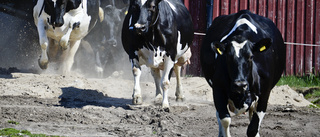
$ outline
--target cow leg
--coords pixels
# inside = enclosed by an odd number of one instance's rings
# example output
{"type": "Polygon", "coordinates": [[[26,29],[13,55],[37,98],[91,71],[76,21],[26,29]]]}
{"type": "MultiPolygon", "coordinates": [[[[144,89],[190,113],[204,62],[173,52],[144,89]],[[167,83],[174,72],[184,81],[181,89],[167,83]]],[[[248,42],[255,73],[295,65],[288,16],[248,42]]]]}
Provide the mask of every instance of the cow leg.
{"type": "Polygon", "coordinates": [[[157,103],[161,102],[162,98],[163,100],[160,84],[161,86],[161,82],[160,69],[156,68],[151,68],[151,73],[154,79],[156,88],[156,95],[155,102],[157,103]]]}
{"type": "Polygon", "coordinates": [[[223,93],[226,93],[222,90],[217,90],[213,91],[214,101],[215,106],[217,110],[216,115],[218,121],[219,127],[219,137],[229,137],[231,136],[230,132],[230,128],[231,120],[230,114],[227,108],[228,103],[228,99],[226,95],[223,93]]]}
{"type": "Polygon", "coordinates": [[[49,41],[49,45],[47,55],[48,53],[48,57],[50,61],[50,62],[55,61],[57,61],[58,58],[57,58],[59,50],[60,50],[59,45],[56,40],[49,38],[48,37],[49,41]]]}
{"type": "Polygon", "coordinates": [[[68,74],[71,70],[72,66],[74,62],[74,57],[79,47],[81,40],[76,40],[78,41],[71,41],[70,44],[70,48],[67,50],[63,51],[62,60],[61,59],[62,63],[61,69],[63,74],[68,74]]]}
{"type": "Polygon", "coordinates": [[[174,71],[176,75],[177,84],[176,85],[176,91],[175,95],[176,97],[176,101],[183,101],[184,99],[183,91],[180,77],[181,70],[181,66],[175,65],[174,66],[174,71]]]}
{"type": "MultiPolygon", "coordinates": [[[[267,104],[270,92],[267,92],[267,94],[261,94],[261,96],[259,96],[264,98],[259,98],[258,102],[257,109],[252,111],[250,124],[249,125],[247,131],[247,136],[250,137],[257,137],[261,136],[259,134],[260,126],[265,114],[267,108],[267,104]]],[[[262,93],[264,93],[263,91],[262,93]]]]}
{"type": "Polygon", "coordinates": [[[164,56],[164,67],[163,74],[161,82],[162,85],[163,95],[162,108],[169,108],[168,96],[168,92],[170,87],[170,80],[169,82],[170,76],[170,72],[174,66],[174,62],[172,61],[170,57],[166,56],[164,56]]]}
{"type": "Polygon", "coordinates": [[[137,59],[133,59],[131,60],[132,66],[132,70],[134,78],[134,83],[133,96],[132,94],[133,98],[132,103],[136,105],[138,105],[142,104],[143,101],[142,100],[141,91],[140,84],[141,68],[139,64],[138,65],[138,61],[137,59]]]}
{"type": "Polygon", "coordinates": [[[46,33],[45,25],[43,20],[39,20],[37,26],[37,28],[39,36],[39,41],[41,48],[41,55],[38,61],[38,63],[41,69],[47,69],[49,60],[48,59],[47,51],[49,44],[49,43],[46,33]]]}
{"type": "Polygon", "coordinates": [[[65,35],[64,34],[60,40],[60,45],[64,51],[65,50],[68,48],[68,44],[70,36],[72,31],[72,27],[70,25],[65,35]]]}

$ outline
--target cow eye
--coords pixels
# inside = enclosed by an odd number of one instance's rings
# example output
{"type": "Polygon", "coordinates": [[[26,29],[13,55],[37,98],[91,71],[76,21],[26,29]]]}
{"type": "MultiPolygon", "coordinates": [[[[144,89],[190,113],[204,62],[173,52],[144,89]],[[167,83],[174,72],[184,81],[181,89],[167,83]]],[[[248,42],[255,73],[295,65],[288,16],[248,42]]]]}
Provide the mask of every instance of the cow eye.
{"type": "Polygon", "coordinates": [[[251,55],[249,58],[250,61],[252,61],[254,57],[254,55],[251,55]]]}

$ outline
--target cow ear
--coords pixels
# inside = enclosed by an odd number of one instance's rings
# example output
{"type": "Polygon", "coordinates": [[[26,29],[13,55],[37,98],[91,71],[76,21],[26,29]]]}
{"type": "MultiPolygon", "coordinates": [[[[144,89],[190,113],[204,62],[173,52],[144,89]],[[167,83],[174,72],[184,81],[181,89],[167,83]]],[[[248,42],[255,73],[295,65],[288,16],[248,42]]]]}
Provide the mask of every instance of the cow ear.
{"type": "Polygon", "coordinates": [[[156,5],[157,5],[163,0],[156,0],[156,5]]]}
{"type": "Polygon", "coordinates": [[[272,40],[270,38],[266,38],[264,39],[263,39],[258,42],[254,45],[253,51],[256,52],[263,52],[267,50],[272,44],[272,40]]]}
{"type": "Polygon", "coordinates": [[[212,42],[211,44],[211,48],[212,48],[214,52],[220,55],[224,55],[223,54],[225,50],[224,44],[223,44],[219,42],[212,42]]]}

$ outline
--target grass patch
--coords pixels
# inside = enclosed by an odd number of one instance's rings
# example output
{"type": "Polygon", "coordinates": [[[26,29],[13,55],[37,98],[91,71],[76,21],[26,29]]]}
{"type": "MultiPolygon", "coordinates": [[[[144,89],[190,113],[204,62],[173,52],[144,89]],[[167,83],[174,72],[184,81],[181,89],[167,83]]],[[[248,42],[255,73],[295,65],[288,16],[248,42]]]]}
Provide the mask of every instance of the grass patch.
{"type": "Polygon", "coordinates": [[[320,87],[320,81],[319,77],[313,76],[315,75],[312,75],[308,76],[304,76],[300,77],[294,76],[287,76],[281,77],[277,84],[278,86],[281,85],[289,85],[291,87],[301,88],[302,87],[320,87]]]}
{"type": "Polygon", "coordinates": [[[6,129],[1,129],[0,132],[0,136],[18,137],[23,137],[27,136],[32,137],[60,137],[58,136],[50,136],[43,134],[31,134],[31,132],[26,130],[19,130],[12,128],[4,128],[6,129]]]}
{"type": "Polygon", "coordinates": [[[319,76],[311,75],[309,76],[303,76],[299,77],[295,76],[287,76],[281,77],[278,83],[277,82],[277,86],[283,85],[287,85],[289,86],[300,93],[302,93],[306,99],[307,99],[319,107],[320,105],[320,80],[319,76]]]}
{"type": "Polygon", "coordinates": [[[16,125],[19,125],[20,123],[15,121],[9,120],[8,123],[16,125]]]}

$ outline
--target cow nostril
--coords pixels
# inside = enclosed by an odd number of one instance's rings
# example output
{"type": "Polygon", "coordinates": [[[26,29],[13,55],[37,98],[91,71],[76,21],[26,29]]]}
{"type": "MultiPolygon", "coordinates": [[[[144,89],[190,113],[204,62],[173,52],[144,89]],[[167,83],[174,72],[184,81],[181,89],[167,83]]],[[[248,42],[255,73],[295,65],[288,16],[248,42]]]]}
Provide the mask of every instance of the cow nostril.
{"type": "Polygon", "coordinates": [[[137,23],[134,25],[137,30],[144,31],[146,29],[145,25],[137,23]]]}
{"type": "Polygon", "coordinates": [[[247,88],[247,84],[248,86],[247,82],[243,81],[237,81],[235,82],[234,83],[235,87],[239,88],[240,89],[246,90],[247,88]]]}
{"type": "Polygon", "coordinates": [[[117,43],[117,41],[113,39],[112,39],[108,41],[108,44],[113,46],[116,47],[117,43]]]}
{"type": "Polygon", "coordinates": [[[59,23],[55,22],[54,25],[56,27],[60,27],[64,24],[63,23],[57,22],[59,23]]]}

